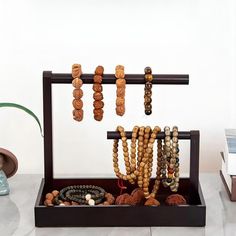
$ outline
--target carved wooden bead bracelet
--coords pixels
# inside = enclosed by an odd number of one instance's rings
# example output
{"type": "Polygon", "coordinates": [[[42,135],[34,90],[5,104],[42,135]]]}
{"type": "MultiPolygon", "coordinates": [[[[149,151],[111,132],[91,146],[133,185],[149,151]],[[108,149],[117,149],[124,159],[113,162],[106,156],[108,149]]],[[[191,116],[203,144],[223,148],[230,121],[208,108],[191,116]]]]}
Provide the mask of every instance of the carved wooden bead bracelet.
{"type": "Polygon", "coordinates": [[[116,103],[116,114],[120,116],[123,116],[125,113],[125,91],[126,83],[124,70],[124,66],[120,65],[117,65],[115,69],[115,77],[117,78],[116,81],[117,90],[116,92],[117,96],[116,103]]]}
{"type": "Polygon", "coordinates": [[[83,84],[83,82],[80,78],[81,74],[82,74],[81,65],[79,64],[73,64],[72,67],[72,75],[73,81],[72,79],[72,84],[75,89],[74,88],[73,95],[74,99],[72,103],[72,104],[74,108],[73,112],[73,116],[74,120],[78,121],[82,121],[83,117],[83,111],[82,106],[83,108],[83,103],[81,99],[83,96],[83,92],[81,88],[83,84]]]}
{"type": "Polygon", "coordinates": [[[102,90],[102,82],[104,70],[105,69],[101,66],[97,66],[95,70],[94,81],[93,89],[94,91],[93,97],[94,99],[93,105],[94,107],[93,113],[94,111],[94,119],[98,121],[101,121],[103,118],[103,113],[104,113],[102,108],[104,107],[103,97],[102,90]]]}

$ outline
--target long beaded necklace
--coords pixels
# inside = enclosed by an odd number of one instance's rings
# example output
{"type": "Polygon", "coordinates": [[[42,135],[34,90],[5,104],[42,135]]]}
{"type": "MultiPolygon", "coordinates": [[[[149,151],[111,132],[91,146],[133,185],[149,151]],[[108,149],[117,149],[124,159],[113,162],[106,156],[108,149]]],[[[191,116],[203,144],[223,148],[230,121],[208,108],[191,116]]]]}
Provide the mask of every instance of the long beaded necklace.
{"type": "Polygon", "coordinates": [[[116,130],[120,133],[123,149],[124,159],[126,170],[126,175],[121,174],[118,163],[118,144],[119,140],[117,139],[114,140],[113,149],[113,163],[114,171],[117,177],[124,180],[128,180],[132,184],[138,183],[139,187],[143,189],[144,195],[147,198],[151,196],[155,196],[160,185],[159,178],[154,184],[152,193],[150,196],[149,189],[149,184],[151,176],[152,171],[153,159],[153,146],[158,133],[162,130],[157,126],[153,130],[149,127],[140,127],[135,126],[132,133],[131,146],[131,157],[129,158],[128,146],[127,141],[126,135],[123,127],[118,126],[116,130]],[[136,146],[137,134],[139,134],[138,142],[139,146],[138,149],[137,166],[135,160],[136,156],[135,151],[136,153],[136,146]]]}

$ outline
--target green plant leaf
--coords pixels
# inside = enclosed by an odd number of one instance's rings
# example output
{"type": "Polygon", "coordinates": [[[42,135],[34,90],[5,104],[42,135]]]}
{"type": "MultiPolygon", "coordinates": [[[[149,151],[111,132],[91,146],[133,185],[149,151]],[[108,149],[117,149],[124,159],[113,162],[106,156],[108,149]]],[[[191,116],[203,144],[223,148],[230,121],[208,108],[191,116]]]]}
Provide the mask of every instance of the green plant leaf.
{"type": "Polygon", "coordinates": [[[13,103],[0,103],[0,108],[3,107],[12,108],[16,108],[22,110],[27,113],[35,119],[40,129],[41,136],[43,137],[42,129],[40,121],[36,115],[29,109],[19,104],[13,103]]]}

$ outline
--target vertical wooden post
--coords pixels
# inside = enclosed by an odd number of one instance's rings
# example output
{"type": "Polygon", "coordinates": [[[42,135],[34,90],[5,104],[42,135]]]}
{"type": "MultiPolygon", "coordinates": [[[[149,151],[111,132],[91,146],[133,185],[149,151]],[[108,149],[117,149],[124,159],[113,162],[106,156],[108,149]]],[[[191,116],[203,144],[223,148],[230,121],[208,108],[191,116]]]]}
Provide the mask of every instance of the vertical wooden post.
{"type": "Polygon", "coordinates": [[[196,191],[198,191],[199,179],[199,146],[200,132],[198,131],[190,131],[190,169],[190,179],[191,187],[196,191]]]}
{"type": "Polygon", "coordinates": [[[48,188],[52,188],[53,176],[53,145],[52,138],[53,140],[52,133],[52,94],[51,96],[52,84],[51,82],[52,78],[52,72],[50,71],[46,71],[44,72],[43,73],[43,104],[44,124],[44,173],[45,181],[47,184],[48,188]]]}

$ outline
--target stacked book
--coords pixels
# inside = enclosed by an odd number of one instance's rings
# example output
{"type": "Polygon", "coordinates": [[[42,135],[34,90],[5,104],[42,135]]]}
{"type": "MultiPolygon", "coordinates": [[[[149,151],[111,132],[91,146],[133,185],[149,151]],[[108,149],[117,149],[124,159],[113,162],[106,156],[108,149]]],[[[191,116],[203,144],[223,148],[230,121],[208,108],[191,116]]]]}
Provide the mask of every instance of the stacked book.
{"type": "Polygon", "coordinates": [[[223,182],[229,195],[231,201],[236,201],[236,129],[226,129],[225,132],[225,147],[224,152],[221,153],[222,163],[220,174],[223,182]]]}

